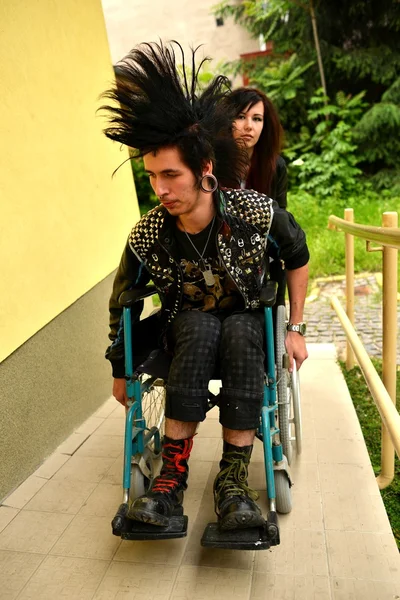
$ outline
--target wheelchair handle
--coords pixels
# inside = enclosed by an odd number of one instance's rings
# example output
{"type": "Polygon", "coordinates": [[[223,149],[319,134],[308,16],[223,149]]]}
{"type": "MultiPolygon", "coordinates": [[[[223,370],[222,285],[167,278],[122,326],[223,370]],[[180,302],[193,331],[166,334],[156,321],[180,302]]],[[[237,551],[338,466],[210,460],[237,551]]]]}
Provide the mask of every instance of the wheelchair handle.
{"type": "Polygon", "coordinates": [[[260,292],[260,306],[265,308],[266,307],[271,307],[275,304],[276,300],[277,290],[277,283],[272,280],[267,280],[264,284],[260,292]]]}
{"type": "Polygon", "coordinates": [[[124,307],[131,307],[134,303],[144,299],[144,298],[149,297],[157,293],[157,288],[153,285],[142,287],[125,291],[121,293],[118,300],[119,304],[124,307]]]}

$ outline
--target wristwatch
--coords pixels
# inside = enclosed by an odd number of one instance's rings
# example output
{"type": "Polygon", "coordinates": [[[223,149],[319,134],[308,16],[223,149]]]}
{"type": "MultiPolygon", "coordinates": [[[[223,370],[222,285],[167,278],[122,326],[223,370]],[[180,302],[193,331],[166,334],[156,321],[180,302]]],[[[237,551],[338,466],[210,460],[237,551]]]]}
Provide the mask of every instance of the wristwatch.
{"type": "Polygon", "coordinates": [[[291,323],[287,324],[287,331],[291,331],[299,333],[300,335],[305,336],[306,332],[306,323],[304,322],[299,322],[301,323],[293,324],[291,323]]]}

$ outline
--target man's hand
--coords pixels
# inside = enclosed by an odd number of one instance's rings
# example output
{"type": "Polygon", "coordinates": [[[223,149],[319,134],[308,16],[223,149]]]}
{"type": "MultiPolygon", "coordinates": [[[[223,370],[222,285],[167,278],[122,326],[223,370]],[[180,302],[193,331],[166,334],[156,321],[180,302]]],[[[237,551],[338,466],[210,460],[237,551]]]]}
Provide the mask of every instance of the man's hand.
{"type": "MultiPolygon", "coordinates": [[[[308,273],[308,263],[302,267],[291,270],[287,270],[287,277],[290,305],[289,323],[297,324],[303,321],[303,317],[304,305],[307,291],[308,273]]],[[[305,340],[303,336],[299,332],[288,331],[285,342],[287,351],[289,356],[289,371],[293,372],[293,359],[296,363],[297,369],[299,369],[308,356],[305,340]]]]}
{"type": "Polygon", "coordinates": [[[126,407],[126,404],[128,399],[126,393],[126,382],[124,378],[114,378],[113,383],[113,388],[112,392],[117,401],[121,403],[122,405],[126,407]]]}
{"type": "Polygon", "coordinates": [[[296,360],[296,365],[298,371],[302,364],[307,358],[308,354],[304,337],[297,332],[288,332],[286,338],[285,343],[286,347],[289,357],[289,371],[292,372],[293,370],[293,360],[296,360]]]}

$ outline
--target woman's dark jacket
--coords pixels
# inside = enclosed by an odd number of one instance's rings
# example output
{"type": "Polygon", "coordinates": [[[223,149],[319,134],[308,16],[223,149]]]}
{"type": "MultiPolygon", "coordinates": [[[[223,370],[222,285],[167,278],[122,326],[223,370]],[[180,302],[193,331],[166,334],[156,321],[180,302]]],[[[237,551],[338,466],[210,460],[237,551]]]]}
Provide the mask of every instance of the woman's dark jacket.
{"type": "MultiPolygon", "coordinates": [[[[266,196],[250,190],[225,190],[221,194],[221,203],[218,213],[219,228],[216,237],[217,250],[221,262],[241,293],[244,310],[259,308],[259,297],[263,282],[268,275],[269,256],[283,259],[288,270],[300,268],[308,262],[309,256],[304,233],[291,214],[279,207],[277,203],[266,196]]],[[[112,344],[107,348],[106,356],[112,363],[114,377],[124,377],[124,352],[123,347],[122,308],[118,302],[121,292],[134,287],[144,287],[151,279],[157,289],[162,305],[159,320],[159,331],[163,333],[181,309],[183,286],[183,277],[174,238],[175,218],[170,216],[166,209],[160,205],[142,217],[129,236],[114,282],[110,303],[110,337],[112,344]]],[[[144,303],[138,301],[132,309],[132,321],[138,323],[144,303]]],[[[140,337],[146,337],[146,332],[141,331],[140,337]]]]}
{"type": "Polygon", "coordinates": [[[287,179],[287,168],[284,159],[279,155],[276,164],[276,169],[271,185],[271,191],[270,195],[278,204],[280,208],[287,209],[287,188],[288,184],[287,179]]]}

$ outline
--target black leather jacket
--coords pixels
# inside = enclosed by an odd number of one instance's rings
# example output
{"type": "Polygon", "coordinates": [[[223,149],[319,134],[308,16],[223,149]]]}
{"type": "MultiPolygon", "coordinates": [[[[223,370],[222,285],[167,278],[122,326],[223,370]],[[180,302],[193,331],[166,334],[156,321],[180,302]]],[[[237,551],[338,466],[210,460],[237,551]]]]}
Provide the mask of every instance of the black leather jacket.
{"type": "MultiPolygon", "coordinates": [[[[243,297],[243,310],[259,308],[259,297],[263,282],[268,275],[268,256],[278,257],[284,261],[287,269],[295,269],[307,264],[309,256],[304,233],[291,214],[279,207],[277,203],[266,196],[250,190],[225,190],[221,193],[217,219],[219,225],[216,241],[219,258],[243,297]]],[[[175,219],[160,205],[147,213],[133,229],[128,239],[114,282],[110,303],[110,337],[112,344],[107,348],[106,357],[112,362],[114,378],[124,376],[123,353],[122,309],[118,302],[121,292],[134,287],[142,287],[152,280],[156,287],[162,303],[160,314],[160,332],[164,331],[181,309],[183,286],[183,279],[173,233],[175,219]]],[[[132,322],[138,322],[144,303],[138,302],[132,310],[132,322]]]]}
{"type": "Polygon", "coordinates": [[[287,189],[288,185],[287,178],[287,169],[285,161],[281,156],[279,156],[276,163],[276,169],[275,174],[272,181],[271,188],[271,198],[275,200],[281,208],[286,209],[287,207],[287,189]]]}

